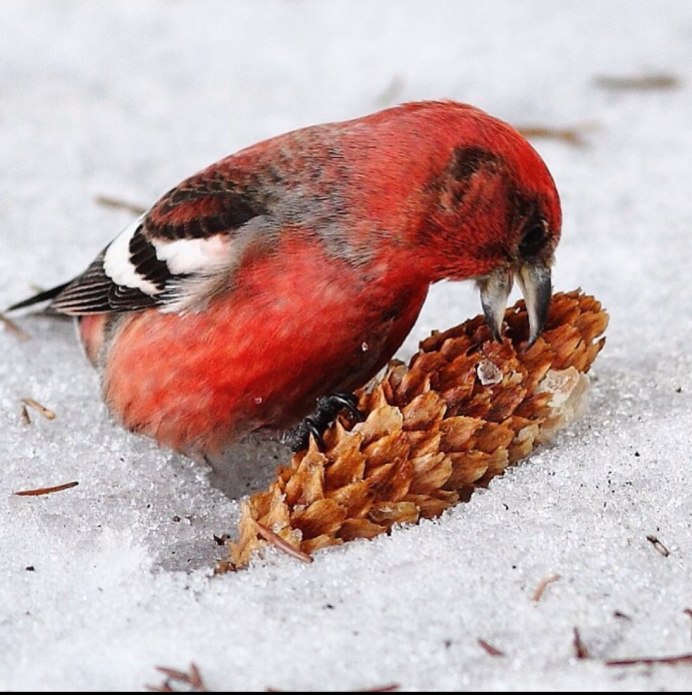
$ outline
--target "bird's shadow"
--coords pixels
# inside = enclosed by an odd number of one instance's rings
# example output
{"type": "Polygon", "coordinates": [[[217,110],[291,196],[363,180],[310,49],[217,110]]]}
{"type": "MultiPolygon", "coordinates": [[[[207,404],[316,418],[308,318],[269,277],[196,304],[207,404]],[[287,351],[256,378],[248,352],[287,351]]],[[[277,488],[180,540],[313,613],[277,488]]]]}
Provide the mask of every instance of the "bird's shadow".
{"type": "Polygon", "coordinates": [[[163,571],[189,571],[205,568],[211,568],[228,557],[228,551],[224,546],[225,541],[234,539],[240,514],[240,503],[251,495],[267,489],[275,478],[279,467],[290,463],[292,452],[286,447],[273,440],[249,437],[223,454],[203,461],[192,461],[174,453],[168,458],[177,478],[183,476],[190,485],[199,485],[206,478],[207,484],[219,492],[233,504],[220,504],[218,495],[212,495],[208,500],[216,500],[207,510],[200,509],[175,499],[163,500],[158,511],[165,510],[152,530],[148,542],[156,558],[155,565],[163,571]],[[169,523],[171,519],[176,522],[172,528],[169,523]]]}
{"type": "Polygon", "coordinates": [[[258,491],[266,489],[275,477],[278,465],[290,463],[292,452],[287,446],[275,440],[260,436],[249,436],[218,457],[206,457],[205,461],[210,468],[208,476],[210,484],[229,498],[235,500],[258,491]]]}

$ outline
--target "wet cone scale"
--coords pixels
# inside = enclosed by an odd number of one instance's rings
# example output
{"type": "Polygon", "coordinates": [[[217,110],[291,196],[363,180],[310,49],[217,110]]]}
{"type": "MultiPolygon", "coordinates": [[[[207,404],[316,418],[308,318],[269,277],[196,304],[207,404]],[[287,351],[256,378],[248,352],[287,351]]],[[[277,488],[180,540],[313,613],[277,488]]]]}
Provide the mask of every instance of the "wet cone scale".
{"type": "Polygon", "coordinates": [[[504,343],[493,342],[481,316],[424,340],[408,366],[394,360],[382,376],[356,393],[365,421],[353,424],[342,418],[325,432],[323,451],[312,440],[308,449],[294,455],[289,465],[281,468],[267,490],[254,494],[243,504],[236,542],[229,543],[230,559],[219,565],[219,571],[245,566],[257,551],[266,545],[266,528],[275,534],[276,541],[308,555],[321,548],[387,532],[395,525],[435,517],[530,453],[579,414],[588,385],[587,371],[603,346],[608,317],[597,300],[578,291],[554,295],[545,332],[526,350],[528,320],[523,300],[507,311],[504,343]]]}

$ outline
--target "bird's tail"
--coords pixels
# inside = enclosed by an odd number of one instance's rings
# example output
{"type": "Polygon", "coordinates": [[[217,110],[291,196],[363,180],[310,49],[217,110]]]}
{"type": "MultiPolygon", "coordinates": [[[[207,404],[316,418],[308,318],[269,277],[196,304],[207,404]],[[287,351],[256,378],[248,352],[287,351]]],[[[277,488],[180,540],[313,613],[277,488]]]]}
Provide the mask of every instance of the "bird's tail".
{"type": "Polygon", "coordinates": [[[7,308],[6,311],[10,312],[41,304],[52,300],[60,294],[67,286],[70,283],[68,282],[62,284],[41,292],[33,296],[16,303],[7,308]]]}

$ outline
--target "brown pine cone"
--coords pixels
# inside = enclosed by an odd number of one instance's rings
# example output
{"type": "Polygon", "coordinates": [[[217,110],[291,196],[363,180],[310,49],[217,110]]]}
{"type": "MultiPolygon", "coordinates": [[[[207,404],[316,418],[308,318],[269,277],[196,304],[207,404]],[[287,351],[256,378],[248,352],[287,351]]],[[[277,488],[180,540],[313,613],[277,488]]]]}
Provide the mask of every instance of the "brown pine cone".
{"type": "Polygon", "coordinates": [[[370,538],[390,530],[393,525],[434,517],[525,456],[579,414],[588,385],[586,373],[606,341],[602,334],[609,318],[597,300],[578,291],[553,295],[545,332],[526,350],[528,320],[523,300],[507,311],[504,343],[493,342],[482,316],[425,339],[408,366],[394,360],[381,378],[356,392],[365,421],[353,425],[342,418],[324,433],[325,450],[320,451],[313,440],[307,450],[295,454],[289,466],[278,469],[276,480],[263,492],[255,493],[242,506],[238,541],[229,544],[231,560],[220,564],[219,571],[245,566],[255,552],[269,541],[286,549],[292,548],[306,560],[314,550],[359,538],[370,538]]]}

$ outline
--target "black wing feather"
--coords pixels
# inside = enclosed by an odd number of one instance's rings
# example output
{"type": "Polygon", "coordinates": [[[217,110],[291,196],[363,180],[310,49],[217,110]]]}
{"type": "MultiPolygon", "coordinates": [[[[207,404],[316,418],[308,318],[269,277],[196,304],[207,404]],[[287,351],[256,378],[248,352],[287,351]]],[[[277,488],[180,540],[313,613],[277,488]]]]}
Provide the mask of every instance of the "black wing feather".
{"type": "Polygon", "coordinates": [[[30,307],[53,299],[59,295],[70,283],[69,282],[62,284],[41,292],[33,296],[14,304],[7,308],[8,312],[30,307]]]}
{"type": "Polygon", "coordinates": [[[159,259],[152,241],[163,243],[186,239],[202,239],[218,233],[232,234],[256,216],[266,214],[266,207],[259,194],[257,181],[252,177],[242,183],[234,180],[228,171],[221,172],[213,164],[210,168],[188,179],[164,195],[148,212],[130,238],[126,257],[122,261],[130,264],[132,272],[155,288],[151,293],[126,285],[116,284],[105,270],[104,259],[109,247],[105,248],[82,274],[71,281],[13,305],[10,309],[19,309],[52,299],[49,309],[72,315],[82,315],[98,313],[136,311],[164,304],[174,299],[178,281],[190,275],[173,274],[165,261],[159,259]]]}

